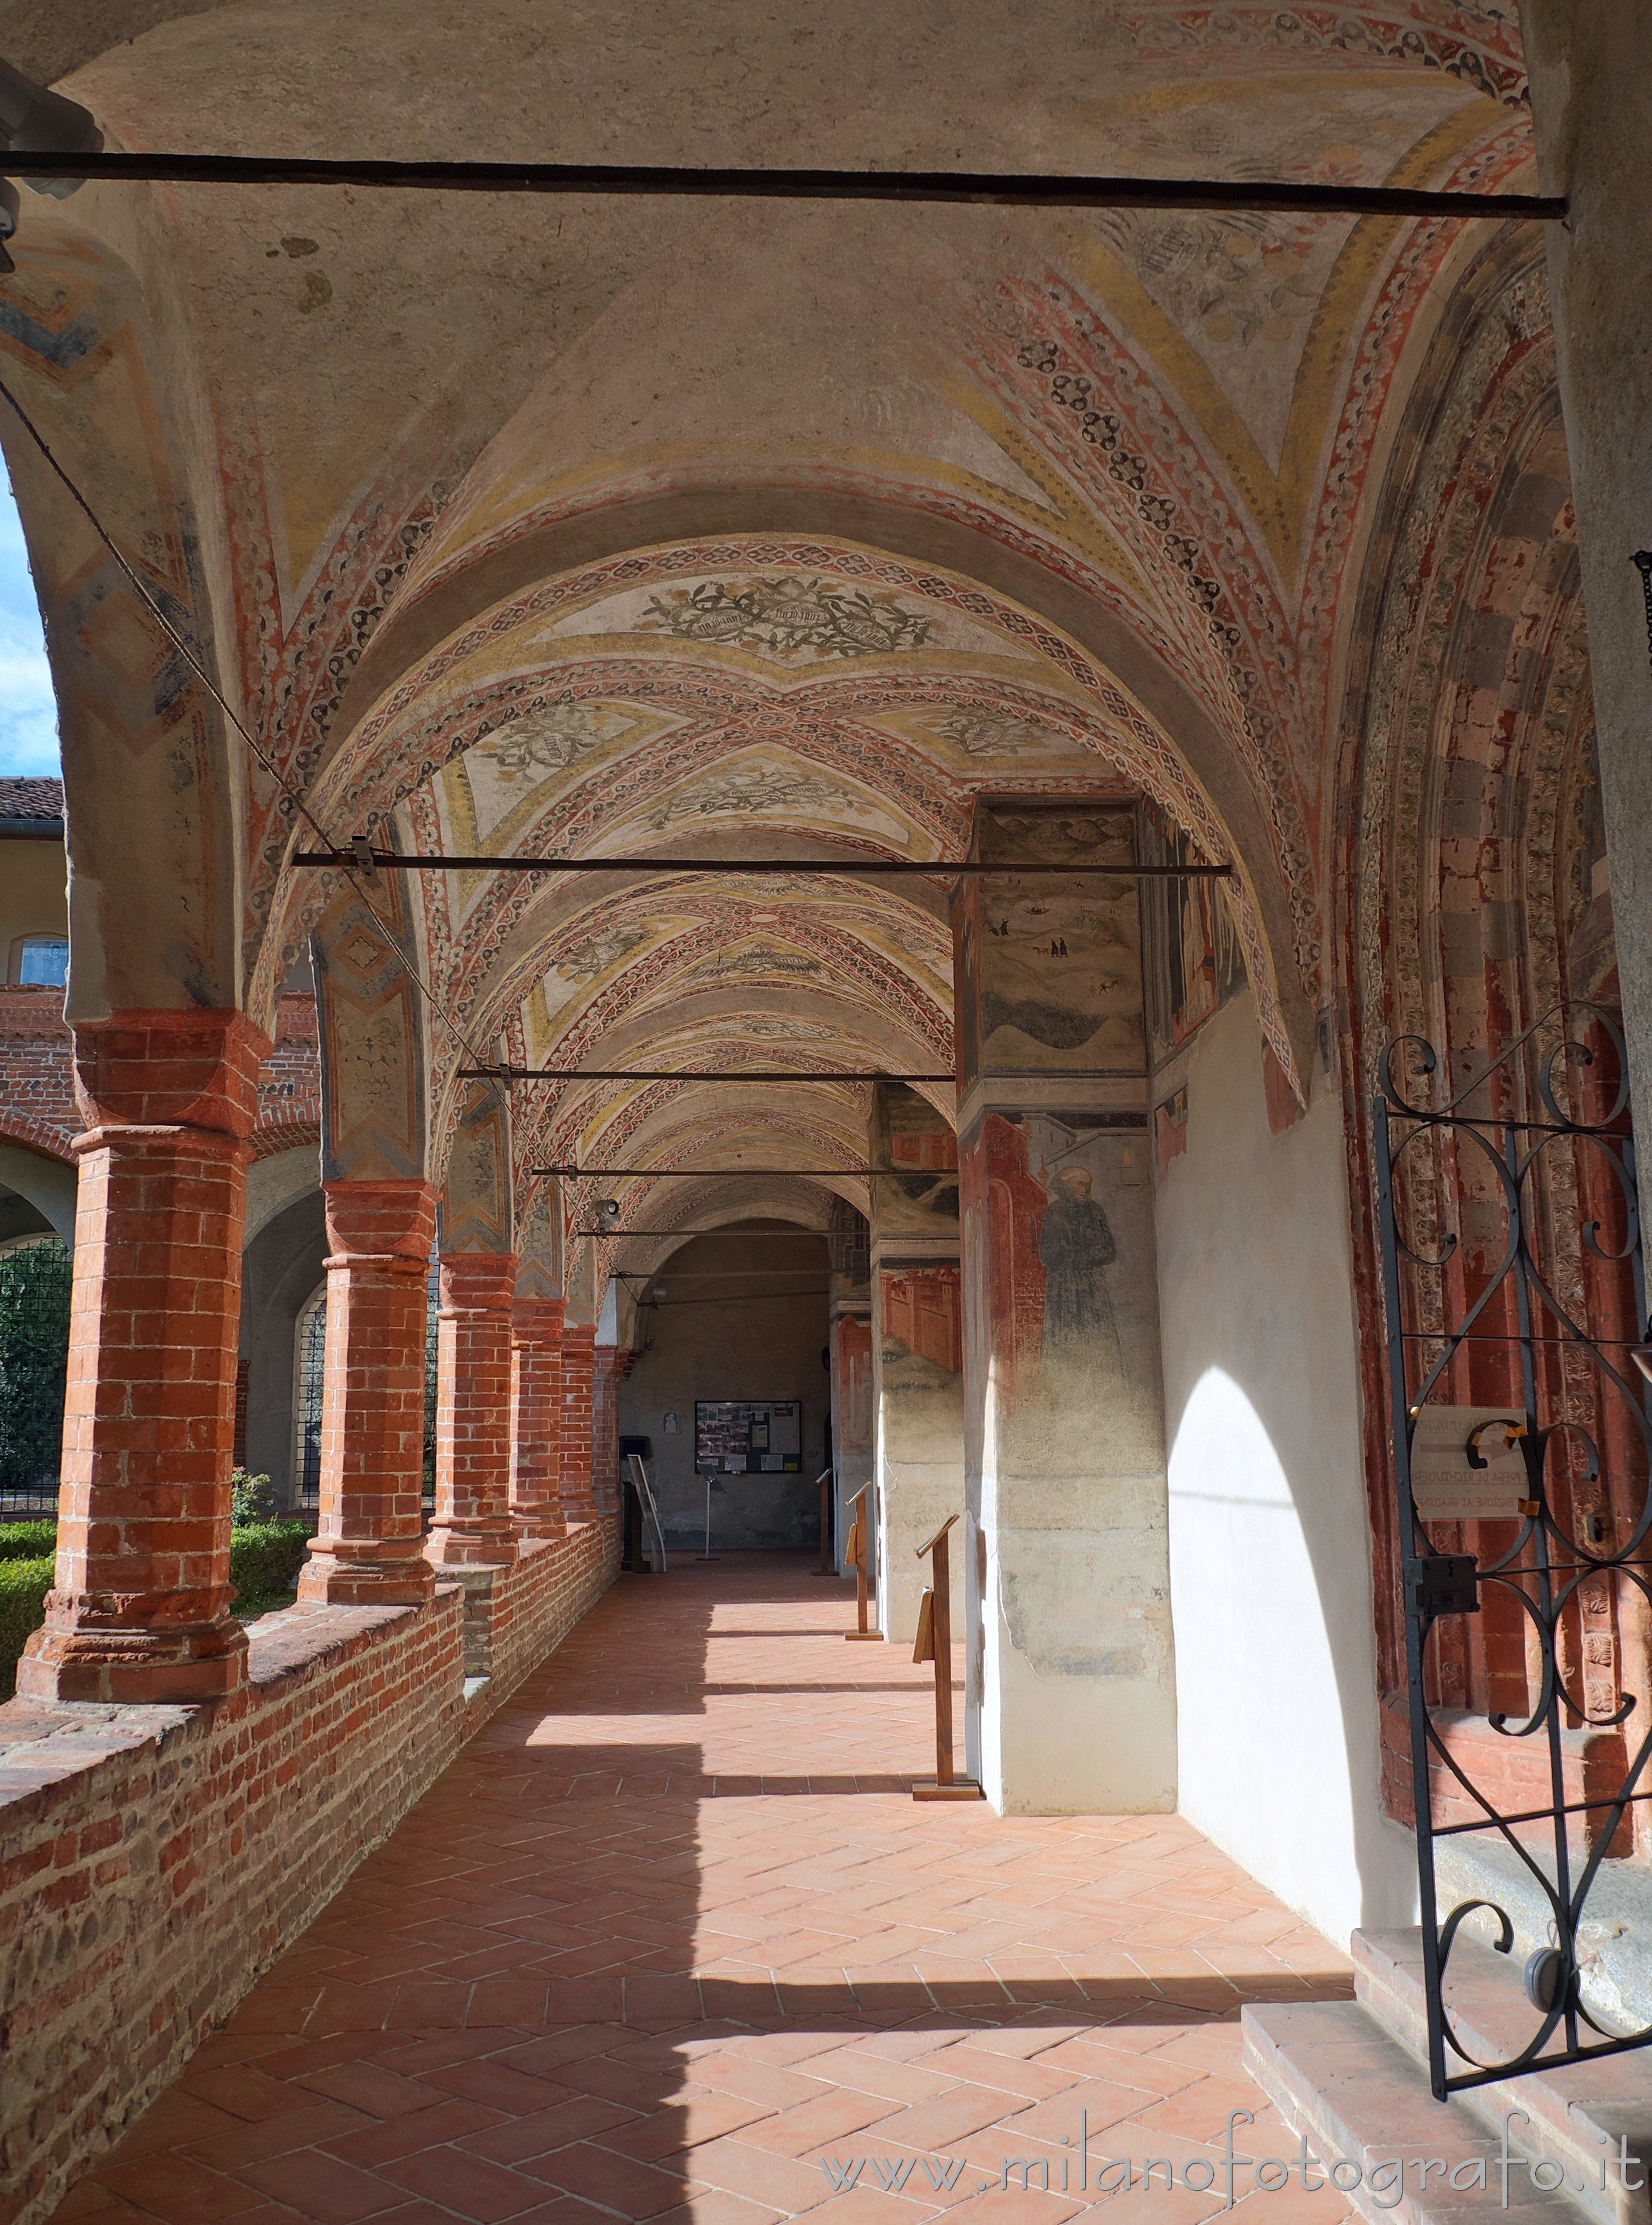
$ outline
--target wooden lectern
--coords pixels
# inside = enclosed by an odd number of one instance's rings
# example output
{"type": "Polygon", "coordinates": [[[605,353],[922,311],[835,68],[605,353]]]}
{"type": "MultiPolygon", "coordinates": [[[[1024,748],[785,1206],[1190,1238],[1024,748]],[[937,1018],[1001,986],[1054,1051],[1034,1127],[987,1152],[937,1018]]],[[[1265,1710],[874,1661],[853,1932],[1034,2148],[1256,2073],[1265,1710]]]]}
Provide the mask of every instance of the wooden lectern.
{"type": "Polygon", "coordinates": [[[864,1499],[872,1487],[870,1481],[847,1502],[853,1514],[844,1557],[856,1569],[858,1624],[856,1630],[845,1633],[846,1641],[880,1639],[882,1632],[868,1628],[868,1601],[865,1548],[865,1525],[861,1510],[864,1499]]]}
{"type": "Polygon", "coordinates": [[[933,1779],[921,1778],[914,1782],[913,1797],[915,1801],[978,1800],[985,1797],[978,1781],[954,1774],[950,1609],[949,1531],[959,1518],[955,1513],[918,1552],[918,1558],[927,1553],[932,1556],[931,1588],[921,1595],[914,1662],[933,1661],[936,1722],[936,1774],[933,1779]]]}

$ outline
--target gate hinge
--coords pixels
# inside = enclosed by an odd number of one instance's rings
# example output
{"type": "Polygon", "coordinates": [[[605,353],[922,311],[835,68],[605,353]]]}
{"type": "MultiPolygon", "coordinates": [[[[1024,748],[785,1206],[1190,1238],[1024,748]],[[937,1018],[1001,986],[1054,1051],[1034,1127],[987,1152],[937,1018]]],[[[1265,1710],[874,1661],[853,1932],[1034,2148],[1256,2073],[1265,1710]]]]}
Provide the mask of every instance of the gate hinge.
{"type": "Polygon", "coordinates": [[[1467,1555],[1432,1555],[1405,1560],[1404,1569],[1408,1604],[1418,1613],[1427,1618],[1479,1612],[1476,1556],[1467,1555]]]}

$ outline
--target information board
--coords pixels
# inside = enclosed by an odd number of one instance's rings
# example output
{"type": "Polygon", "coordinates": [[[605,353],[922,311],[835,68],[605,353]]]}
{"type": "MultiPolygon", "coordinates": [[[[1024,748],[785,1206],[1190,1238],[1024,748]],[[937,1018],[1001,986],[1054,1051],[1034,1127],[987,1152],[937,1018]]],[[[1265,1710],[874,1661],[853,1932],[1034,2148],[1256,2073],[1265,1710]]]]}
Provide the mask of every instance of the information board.
{"type": "Polygon", "coordinates": [[[698,1473],[717,1474],[780,1474],[801,1473],[801,1402],[795,1400],[697,1400],[696,1404],[694,1463],[698,1473]]]}

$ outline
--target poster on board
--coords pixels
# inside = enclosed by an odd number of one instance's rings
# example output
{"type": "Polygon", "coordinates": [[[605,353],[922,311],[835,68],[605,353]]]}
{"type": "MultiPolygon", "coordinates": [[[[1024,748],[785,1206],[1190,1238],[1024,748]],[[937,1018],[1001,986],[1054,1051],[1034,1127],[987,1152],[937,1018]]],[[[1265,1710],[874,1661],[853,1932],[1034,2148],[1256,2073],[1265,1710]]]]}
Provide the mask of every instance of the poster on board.
{"type": "Polygon", "coordinates": [[[801,1473],[801,1401],[794,1400],[699,1400],[695,1402],[694,1463],[698,1473],[717,1474],[783,1474],[801,1473]]]}

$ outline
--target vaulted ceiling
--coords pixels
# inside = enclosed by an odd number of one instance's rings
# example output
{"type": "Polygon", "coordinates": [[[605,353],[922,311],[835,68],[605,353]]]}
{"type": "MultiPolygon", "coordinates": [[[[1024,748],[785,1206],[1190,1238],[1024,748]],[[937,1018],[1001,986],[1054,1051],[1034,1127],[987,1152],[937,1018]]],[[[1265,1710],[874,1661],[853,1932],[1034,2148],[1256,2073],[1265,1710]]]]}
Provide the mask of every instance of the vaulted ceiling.
{"type": "MultiPolygon", "coordinates": [[[[1139,793],[1236,872],[1235,910],[1267,1039],[1298,1082],[1327,983],[1331,770],[1374,490],[1416,359],[1497,223],[1119,212],[91,185],[69,202],[28,201],[0,305],[3,371],[129,550],[210,644],[222,686],[331,834],[374,831],[432,853],[931,859],[958,853],[978,795],[1139,793]]],[[[113,146],[162,149],[1198,174],[1497,188],[1528,181],[1529,123],[1514,4],[1155,5],[1144,0],[855,0],[824,11],[801,0],[493,0],[265,5],[21,0],[5,13],[7,57],[91,106],[113,146]]],[[[942,881],[451,873],[421,876],[410,893],[422,962],[464,1031],[528,1064],[947,1068],[952,974],[942,881]]],[[[123,1003],[238,999],[264,1015],[331,888],[287,859],[313,839],[154,638],[101,580],[98,555],[7,428],[54,636],[80,913],[75,994],[123,1003]]],[[[864,1092],[756,1083],[748,1090],[607,1085],[532,1093],[520,1155],[820,1166],[862,1154],[864,1092]]],[[[439,1131],[460,1052],[433,1025],[429,1053],[439,1131]]],[[[825,1191],[780,1185],[744,1203],[824,1212],[825,1191]]]]}

